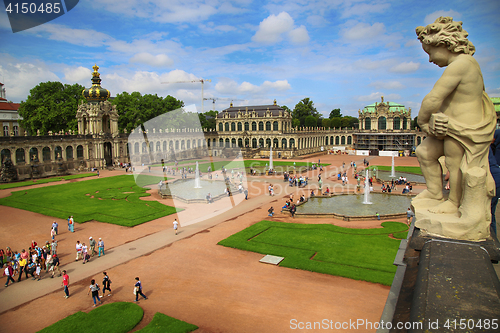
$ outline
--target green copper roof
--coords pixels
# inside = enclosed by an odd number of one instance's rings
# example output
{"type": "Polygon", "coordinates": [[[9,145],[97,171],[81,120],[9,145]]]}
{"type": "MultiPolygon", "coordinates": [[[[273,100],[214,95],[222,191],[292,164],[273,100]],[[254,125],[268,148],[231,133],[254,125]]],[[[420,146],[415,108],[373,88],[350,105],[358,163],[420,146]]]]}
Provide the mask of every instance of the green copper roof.
{"type": "MultiPolygon", "coordinates": [[[[392,111],[408,112],[408,111],[405,107],[405,106],[398,103],[392,102],[385,102],[383,103],[389,106],[389,110],[392,111]]],[[[380,103],[374,103],[369,105],[368,105],[363,108],[363,112],[375,112],[376,110],[376,105],[382,104],[380,103]]]]}

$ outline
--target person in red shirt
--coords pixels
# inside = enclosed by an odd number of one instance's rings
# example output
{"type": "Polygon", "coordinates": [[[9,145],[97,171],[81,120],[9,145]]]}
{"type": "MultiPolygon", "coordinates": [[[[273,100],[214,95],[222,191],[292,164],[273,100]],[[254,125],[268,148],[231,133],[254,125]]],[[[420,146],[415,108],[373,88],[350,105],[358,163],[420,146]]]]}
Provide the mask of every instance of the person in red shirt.
{"type": "Polygon", "coordinates": [[[62,272],[63,276],[63,280],[61,284],[61,286],[64,286],[65,297],[66,299],[69,298],[69,277],[66,272],[66,270],[63,270],[62,272]]]}

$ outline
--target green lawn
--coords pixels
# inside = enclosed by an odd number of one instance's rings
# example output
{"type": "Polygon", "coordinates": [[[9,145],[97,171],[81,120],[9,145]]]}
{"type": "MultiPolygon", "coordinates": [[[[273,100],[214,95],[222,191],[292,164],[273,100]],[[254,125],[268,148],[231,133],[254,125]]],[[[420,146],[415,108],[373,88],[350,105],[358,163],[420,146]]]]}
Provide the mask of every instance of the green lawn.
{"type": "MultiPolygon", "coordinates": [[[[88,313],[79,311],[43,329],[38,333],[64,333],[73,332],[96,333],[126,333],[132,330],[143,318],[143,309],[138,305],[133,303],[123,302],[116,302],[99,306],[88,313]]],[[[148,325],[137,332],[147,333],[152,332],[185,333],[190,332],[198,328],[197,326],[184,322],[157,312],[154,316],[152,321],[148,325]]]]}
{"type": "Polygon", "coordinates": [[[73,179],[89,177],[96,176],[96,173],[86,173],[84,174],[80,174],[64,176],[61,176],[49,178],[42,178],[36,179],[33,181],[31,180],[19,182],[0,184],[0,190],[3,189],[7,189],[27,186],[39,184],[42,184],[64,180],[69,180],[73,179]]]}
{"type": "MultiPolygon", "coordinates": [[[[422,175],[421,169],[420,167],[412,166],[395,166],[395,171],[398,172],[412,173],[415,174],[422,175]]],[[[368,168],[371,170],[375,167],[379,170],[384,171],[392,171],[392,166],[371,166],[368,168]]]]}
{"type": "Polygon", "coordinates": [[[11,196],[0,199],[0,204],[64,219],[73,214],[75,222],[81,223],[92,220],[126,226],[133,226],[175,213],[177,209],[155,201],[144,201],[138,198],[149,195],[142,186],[158,183],[163,177],[143,175],[137,178],[137,185],[134,177],[130,174],[71,183],[13,192],[11,196]]]}
{"type": "Polygon", "coordinates": [[[384,285],[391,285],[396,269],[393,262],[400,243],[399,239],[388,238],[389,234],[402,238],[408,228],[405,223],[393,222],[382,222],[383,228],[373,229],[359,229],[343,228],[329,224],[311,225],[266,221],[262,221],[219,242],[220,245],[260,253],[286,257],[279,266],[301,269],[383,284],[384,285]]]}

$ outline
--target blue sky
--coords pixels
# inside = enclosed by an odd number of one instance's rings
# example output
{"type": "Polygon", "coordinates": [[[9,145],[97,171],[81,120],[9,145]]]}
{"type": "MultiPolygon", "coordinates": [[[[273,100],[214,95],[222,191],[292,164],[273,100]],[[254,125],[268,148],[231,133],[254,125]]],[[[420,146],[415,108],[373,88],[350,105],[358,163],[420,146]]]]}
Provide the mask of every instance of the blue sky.
{"type": "MultiPolygon", "coordinates": [[[[310,97],[320,112],[327,116],[332,109],[339,108],[344,115],[357,116],[357,111],[367,105],[379,101],[382,95],[386,101],[397,102],[412,108],[412,117],[417,116],[421,101],[444,71],[430,63],[415,35],[415,27],[432,23],[438,16],[450,16],[464,23],[463,28],[469,32],[469,39],[476,47],[475,57],[481,66],[487,91],[490,96],[500,96],[500,0],[413,1],[407,0],[317,0],[256,1],[248,0],[221,1],[181,0],[105,0],[97,1],[81,0],[76,7],[64,15],[50,22],[22,32],[12,33],[5,10],[0,12],[0,81],[6,85],[7,99],[17,102],[26,100],[29,90],[41,82],[52,81],[90,86],[92,67],[96,62],[100,69],[102,86],[110,90],[113,96],[124,91],[173,96],[201,109],[201,83],[160,84],[166,82],[212,79],[204,84],[204,98],[220,98],[215,105],[216,111],[228,107],[231,98],[235,105],[252,105],[271,104],[275,98],[278,104],[293,108],[302,98],[310,97]]],[[[212,100],[204,102],[205,112],[212,108],[212,100]]]]}

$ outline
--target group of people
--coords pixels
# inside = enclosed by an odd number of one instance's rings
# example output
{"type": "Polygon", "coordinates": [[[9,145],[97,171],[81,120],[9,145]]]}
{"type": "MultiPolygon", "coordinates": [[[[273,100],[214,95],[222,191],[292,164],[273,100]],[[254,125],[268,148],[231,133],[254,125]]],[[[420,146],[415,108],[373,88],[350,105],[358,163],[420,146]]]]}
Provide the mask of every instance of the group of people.
{"type": "Polygon", "coordinates": [[[33,280],[41,281],[43,270],[46,273],[51,273],[51,278],[53,278],[56,272],[61,273],[59,268],[60,264],[60,260],[57,253],[57,240],[53,239],[52,242],[46,241],[45,245],[39,246],[37,242],[34,239],[27,250],[23,249],[19,252],[8,247],[5,250],[0,248],[0,268],[4,269],[3,274],[6,278],[5,288],[9,285],[10,282],[15,282],[14,278],[17,274],[17,282],[21,282],[23,273],[27,281],[30,274],[33,280]]]}
{"type": "Polygon", "coordinates": [[[75,261],[82,259],[84,264],[89,261],[92,256],[97,255],[100,257],[105,255],[104,248],[104,242],[101,237],[97,242],[91,235],[89,238],[89,244],[87,247],[86,243],[82,243],[78,240],[75,247],[76,249],[76,257],[75,261]]]}

